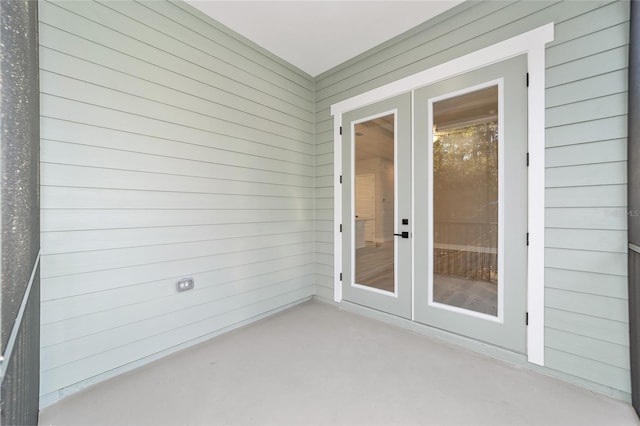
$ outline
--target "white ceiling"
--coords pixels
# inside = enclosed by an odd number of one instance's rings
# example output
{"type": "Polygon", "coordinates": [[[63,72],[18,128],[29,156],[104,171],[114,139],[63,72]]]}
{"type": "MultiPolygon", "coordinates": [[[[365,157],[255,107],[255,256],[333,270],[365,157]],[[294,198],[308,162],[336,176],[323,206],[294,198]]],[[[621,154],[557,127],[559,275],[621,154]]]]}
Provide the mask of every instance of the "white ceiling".
{"type": "Polygon", "coordinates": [[[367,1],[273,1],[269,0],[249,1],[186,0],[190,4],[269,51],[313,76],[318,75],[399,34],[459,4],[464,0],[367,1]]]}

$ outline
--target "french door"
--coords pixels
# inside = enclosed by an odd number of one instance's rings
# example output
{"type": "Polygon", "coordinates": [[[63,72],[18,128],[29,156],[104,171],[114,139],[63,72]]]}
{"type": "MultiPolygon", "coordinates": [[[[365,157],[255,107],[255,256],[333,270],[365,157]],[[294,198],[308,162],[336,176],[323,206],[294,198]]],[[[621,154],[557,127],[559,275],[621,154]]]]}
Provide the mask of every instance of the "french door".
{"type": "Polygon", "coordinates": [[[526,349],[527,206],[527,118],[526,57],[520,56],[419,89],[415,93],[414,129],[415,135],[415,181],[414,206],[416,219],[414,227],[415,320],[427,324],[523,353],[526,349]]]}
{"type": "Polygon", "coordinates": [[[522,353],[526,352],[527,201],[527,117],[526,56],[522,55],[429,85],[409,93],[343,114],[342,164],[343,240],[342,299],[522,353]]]}
{"type": "Polygon", "coordinates": [[[411,275],[412,255],[409,235],[411,218],[411,97],[409,93],[343,114],[343,204],[342,225],[343,247],[343,299],[406,318],[411,318],[411,275]]]}

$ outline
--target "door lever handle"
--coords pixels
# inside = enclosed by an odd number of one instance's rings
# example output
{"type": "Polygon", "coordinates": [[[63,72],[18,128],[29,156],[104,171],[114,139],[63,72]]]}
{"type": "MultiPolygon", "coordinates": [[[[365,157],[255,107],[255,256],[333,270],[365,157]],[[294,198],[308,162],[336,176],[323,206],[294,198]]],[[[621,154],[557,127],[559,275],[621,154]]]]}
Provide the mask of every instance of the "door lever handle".
{"type": "Polygon", "coordinates": [[[408,231],[404,231],[400,233],[394,233],[394,236],[399,236],[406,239],[407,238],[409,238],[409,233],[408,231]]]}

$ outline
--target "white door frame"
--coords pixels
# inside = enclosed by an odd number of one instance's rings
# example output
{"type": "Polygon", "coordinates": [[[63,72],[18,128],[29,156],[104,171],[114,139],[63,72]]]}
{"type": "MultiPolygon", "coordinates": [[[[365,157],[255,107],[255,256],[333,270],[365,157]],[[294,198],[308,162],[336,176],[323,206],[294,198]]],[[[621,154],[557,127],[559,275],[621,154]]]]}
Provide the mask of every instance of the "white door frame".
{"type": "MultiPolygon", "coordinates": [[[[404,93],[411,92],[427,85],[523,54],[527,54],[529,79],[528,108],[528,142],[530,163],[528,169],[528,230],[530,237],[528,250],[527,293],[527,309],[529,316],[527,332],[527,351],[528,361],[540,365],[544,365],[544,274],[545,154],[545,44],[554,40],[554,24],[553,22],[519,35],[420,72],[337,103],[330,106],[334,120],[334,224],[341,224],[342,204],[342,191],[339,179],[342,173],[342,157],[341,152],[342,138],[340,134],[343,113],[404,93]]],[[[342,290],[339,276],[342,270],[342,236],[337,225],[334,228],[334,299],[337,303],[342,300],[342,290]]]]}

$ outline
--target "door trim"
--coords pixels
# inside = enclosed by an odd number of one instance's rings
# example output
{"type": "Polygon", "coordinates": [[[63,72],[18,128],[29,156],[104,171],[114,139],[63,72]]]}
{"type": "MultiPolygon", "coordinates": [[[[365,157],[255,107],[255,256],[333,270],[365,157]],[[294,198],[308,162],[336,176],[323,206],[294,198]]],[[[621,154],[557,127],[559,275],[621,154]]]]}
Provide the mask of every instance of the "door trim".
{"type": "Polygon", "coordinates": [[[544,186],[545,176],[545,44],[554,40],[554,23],[550,23],[495,44],[446,62],[332,105],[331,112],[334,118],[334,298],[337,303],[342,300],[341,282],[339,278],[342,268],[342,236],[339,229],[342,212],[342,191],[340,182],[342,158],[341,152],[342,138],[340,133],[343,113],[404,93],[411,92],[418,88],[498,62],[522,54],[527,54],[529,79],[528,116],[528,138],[530,163],[528,169],[528,229],[530,237],[528,250],[527,293],[527,307],[529,320],[527,331],[527,354],[529,362],[544,366],[544,234],[545,192],[544,186]]]}

